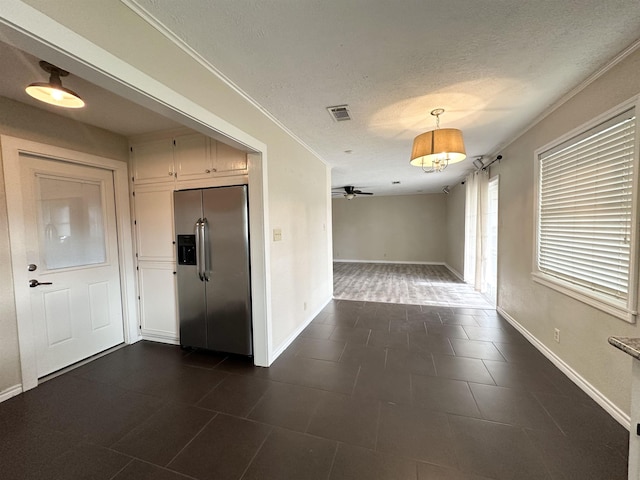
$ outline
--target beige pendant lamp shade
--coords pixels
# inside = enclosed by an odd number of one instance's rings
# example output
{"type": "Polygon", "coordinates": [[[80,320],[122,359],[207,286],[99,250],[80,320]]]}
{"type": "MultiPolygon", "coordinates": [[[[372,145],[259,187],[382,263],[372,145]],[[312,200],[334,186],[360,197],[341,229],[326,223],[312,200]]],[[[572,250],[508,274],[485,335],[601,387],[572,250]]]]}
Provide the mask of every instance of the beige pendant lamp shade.
{"type": "Polygon", "coordinates": [[[62,86],[61,77],[69,75],[68,72],[44,61],[39,61],[41,68],[51,75],[48,83],[42,82],[35,82],[26,87],[26,93],[40,101],[53,105],[68,108],[82,108],[85,104],[78,94],[62,86]]]}
{"type": "Polygon", "coordinates": [[[466,158],[466,153],[462,134],[461,130],[450,128],[439,129],[439,116],[445,111],[442,109],[435,109],[430,113],[437,118],[437,126],[435,130],[429,131],[419,135],[414,140],[410,163],[411,165],[421,167],[427,173],[443,171],[450,163],[460,162],[466,158]]]}

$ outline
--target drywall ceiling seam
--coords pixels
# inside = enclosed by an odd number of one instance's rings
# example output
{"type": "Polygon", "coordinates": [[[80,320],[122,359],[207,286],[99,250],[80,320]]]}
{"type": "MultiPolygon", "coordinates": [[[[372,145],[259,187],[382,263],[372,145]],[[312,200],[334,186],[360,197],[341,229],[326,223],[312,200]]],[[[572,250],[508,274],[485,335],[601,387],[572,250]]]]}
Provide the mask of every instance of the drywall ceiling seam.
{"type": "Polygon", "coordinates": [[[332,166],[324,158],[299,137],[295,134],[259,103],[245,92],[223,73],[183,40],[175,34],[150,12],[136,2],[136,0],[120,0],[123,4],[129,8],[155,29],[219,79],[273,122],[287,134],[312,154],[326,166],[332,166]]]}

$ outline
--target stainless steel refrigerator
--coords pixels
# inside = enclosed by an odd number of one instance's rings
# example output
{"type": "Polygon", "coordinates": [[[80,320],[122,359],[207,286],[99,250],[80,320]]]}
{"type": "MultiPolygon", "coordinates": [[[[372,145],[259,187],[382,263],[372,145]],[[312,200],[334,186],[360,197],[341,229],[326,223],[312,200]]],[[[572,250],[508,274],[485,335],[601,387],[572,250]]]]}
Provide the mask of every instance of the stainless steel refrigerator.
{"type": "Polygon", "coordinates": [[[243,185],[179,191],[174,192],[174,211],[177,254],[177,278],[180,345],[246,355],[253,355],[252,339],[247,187],[243,185]]]}

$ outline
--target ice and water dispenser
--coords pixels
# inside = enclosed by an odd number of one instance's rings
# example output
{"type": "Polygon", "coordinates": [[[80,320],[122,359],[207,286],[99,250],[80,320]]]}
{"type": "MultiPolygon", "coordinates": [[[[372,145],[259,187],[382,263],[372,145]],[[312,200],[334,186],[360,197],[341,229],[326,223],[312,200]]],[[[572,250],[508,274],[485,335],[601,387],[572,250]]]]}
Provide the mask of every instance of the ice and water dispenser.
{"type": "Polygon", "coordinates": [[[196,235],[177,235],[178,249],[178,265],[197,265],[196,254],[196,235]]]}

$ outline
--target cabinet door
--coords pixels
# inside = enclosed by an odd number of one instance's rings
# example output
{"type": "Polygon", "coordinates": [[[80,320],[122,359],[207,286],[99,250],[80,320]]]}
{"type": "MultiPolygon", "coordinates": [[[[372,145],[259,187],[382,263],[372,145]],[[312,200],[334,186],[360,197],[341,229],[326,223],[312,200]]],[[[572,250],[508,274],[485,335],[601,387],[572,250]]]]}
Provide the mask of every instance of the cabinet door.
{"type": "MultiPolygon", "coordinates": [[[[247,169],[247,157],[246,152],[241,151],[220,142],[215,142],[216,146],[216,153],[214,158],[213,156],[214,170],[214,175],[224,176],[229,175],[241,175],[246,173],[247,169]]],[[[212,148],[213,146],[213,139],[212,141],[212,148]]]]}
{"type": "Polygon", "coordinates": [[[210,177],[212,168],[209,152],[209,141],[208,137],[198,134],[189,134],[175,137],[174,156],[178,181],[210,177]]]}
{"type": "Polygon", "coordinates": [[[173,143],[172,139],[162,139],[137,144],[132,146],[132,162],[134,183],[139,184],[165,182],[173,182],[175,172],[173,154],[173,143]]]}
{"type": "Polygon", "coordinates": [[[144,338],[172,343],[176,343],[179,337],[178,330],[178,319],[176,309],[175,264],[169,262],[165,263],[155,262],[139,262],[138,269],[140,304],[141,333],[144,338]]]}
{"type": "Polygon", "coordinates": [[[135,223],[136,241],[138,260],[143,261],[174,261],[173,206],[173,186],[159,185],[140,187],[136,188],[134,199],[135,223]]]}

